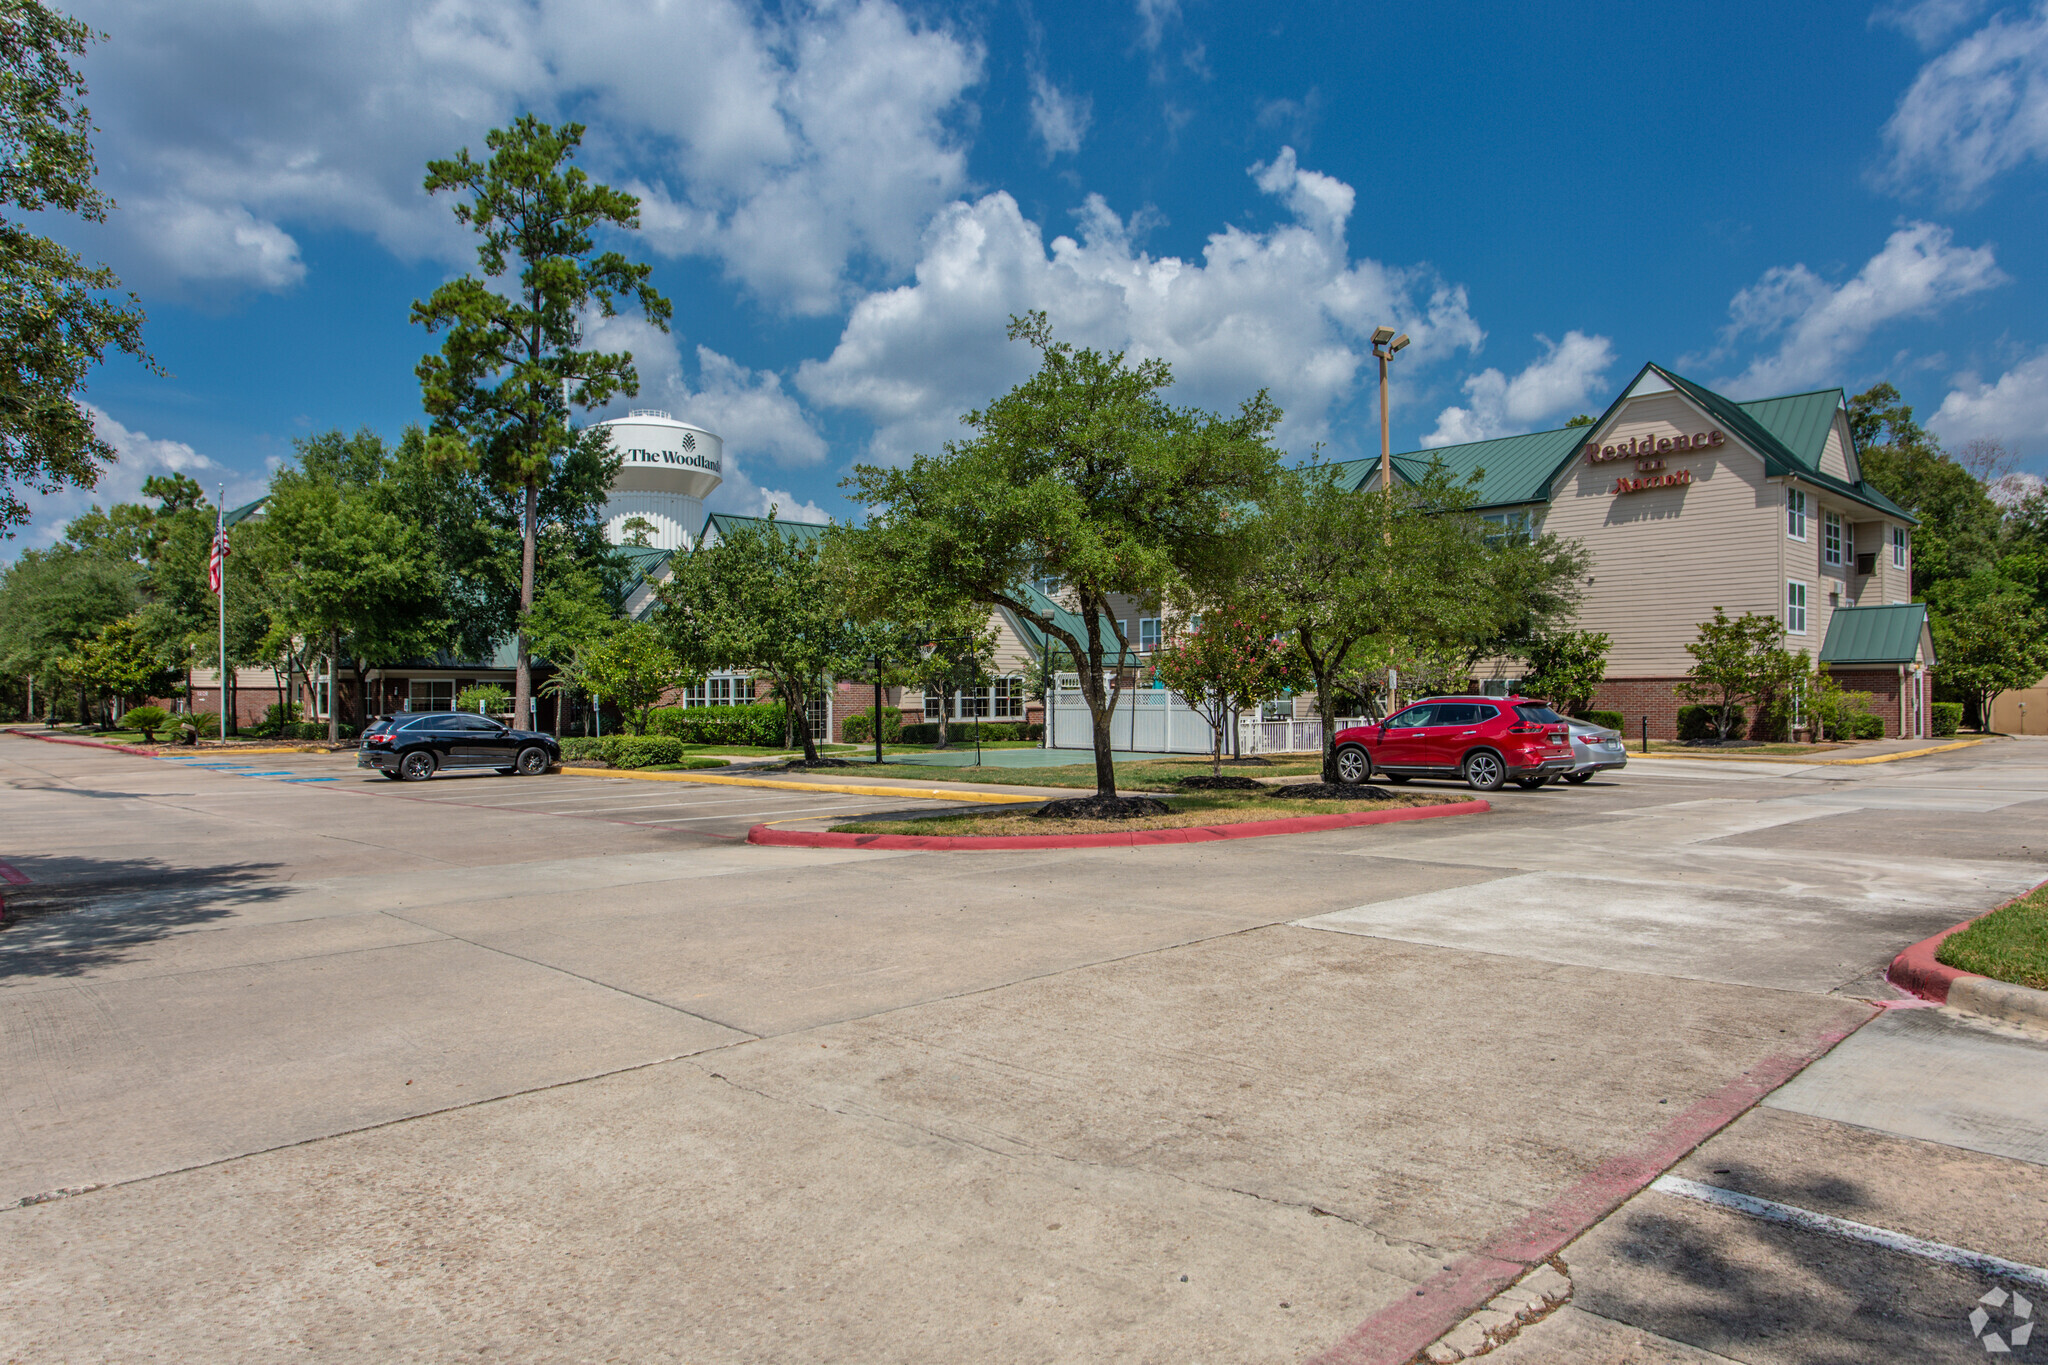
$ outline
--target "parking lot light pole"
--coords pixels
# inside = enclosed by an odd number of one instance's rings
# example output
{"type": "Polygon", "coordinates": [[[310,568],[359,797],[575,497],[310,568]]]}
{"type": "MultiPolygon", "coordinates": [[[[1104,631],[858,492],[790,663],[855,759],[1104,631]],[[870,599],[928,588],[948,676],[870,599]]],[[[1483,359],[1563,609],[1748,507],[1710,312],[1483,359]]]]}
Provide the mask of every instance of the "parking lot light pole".
{"type": "MultiPolygon", "coordinates": [[[[1388,366],[1393,357],[1410,344],[1410,337],[1404,333],[1397,335],[1392,327],[1380,325],[1372,333],[1372,349],[1378,363],[1381,437],[1380,484],[1383,498],[1391,499],[1390,411],[1388,366]]],[[[1389,667],[1384,715],[1391,715],[1395,704],[1396,673],[1389,667]]],[[[1387,543],[1391,543],[1391,527],[1384,533],[1387,543]]]]}

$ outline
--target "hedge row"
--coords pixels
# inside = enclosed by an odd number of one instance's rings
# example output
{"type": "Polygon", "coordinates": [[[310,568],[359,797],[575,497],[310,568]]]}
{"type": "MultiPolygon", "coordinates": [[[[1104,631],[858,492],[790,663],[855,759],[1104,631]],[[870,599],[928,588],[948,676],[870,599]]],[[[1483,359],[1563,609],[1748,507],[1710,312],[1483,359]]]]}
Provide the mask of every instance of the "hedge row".
{"type": "MultiPolygon", "coordinates": [[[[844,719],[843,734],[845,742],[855,744],[867,743],[873,741],[875,708],[871,707],[844,719]]],[[[885,706],[881,710],[881,737],[884,743],[900,743],[903,728],[901,711],[897,708],[885,706]]]]}
{"type": "Polygon", "coordinates": [[[685,745],[724,744],[778,748],[785,743],[785,708],[779,701],[732,706],[672,707],[657,708],[650,714],[649,727],[652,736],[672,738],[685,745]]]}
{"type": "Polygon", "coordinates": [[[614,768],[631,769],[679,763],[683,758],[684,741],[667,735],[613,735],[593,738],[571,738],[560,741],[564,763],[572,764],[597,759],[614,768]]]}
{"type": "Polygon", "coordinates": [[[1948,737],[1957,734],[1962,722],[1964,713],[1964,704],[1959,702],[1936,702],[1931,705],[1932,732],[1937,737],[1948,737]]]}
{"type": "MultiPolygon", "coordinates": [[[[982,722],[979,728],[980,738],[987,742],[1026,740],[1036,741],[1043,738],[1043,725],[1039,723],[1007,722],[982,722]]],[[[901,726],[901,742],[908,744],[936,745],[940,738],[940,726],[936,721],[901,726]]],[[[975,723],[971,719],[950,722],[948,737],[950,744],[972,743],[975,736],[975,723]]]]}
{"type": "Polygon", "coordinates": [[[1619,731],[1626,730],[1626,718],[1621,711],[1595,710],[1586,712],[1578,718],[1588,723],[1619,731]]]}

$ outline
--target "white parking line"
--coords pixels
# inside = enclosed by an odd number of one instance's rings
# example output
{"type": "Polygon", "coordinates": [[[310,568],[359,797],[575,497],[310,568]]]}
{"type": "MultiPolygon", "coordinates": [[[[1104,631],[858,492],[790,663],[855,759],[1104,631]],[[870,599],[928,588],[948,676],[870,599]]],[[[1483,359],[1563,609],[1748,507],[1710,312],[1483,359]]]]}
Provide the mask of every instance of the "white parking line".
{"type": "Polygon", "coordinates": [[[681,823],[701,820],[747,818],[756,815],[776,814],[792,818],[801,818],[809,814],[832,810],[841,810],[857,806],[861,807],[870,806],[871,802],[849,802],[830,806],[813,807],[808,810],[792,812],[786,807],[780,809],[760,810],[749,812],[731,812],[717,815],[668,819],[635,821],[630,823],[649,825],[669,823],[681,823]]]}
{"type": "Polygon", "coordinates": [[[1769,1221],[1892,1250],[1968,1270],[2048,1288],[2048,1270],[1943,1243],[1931,1241],[1666,1174],[1652,1182],[1651,1188],[1663,1193],[1683,1197],[1769,1221]]]}

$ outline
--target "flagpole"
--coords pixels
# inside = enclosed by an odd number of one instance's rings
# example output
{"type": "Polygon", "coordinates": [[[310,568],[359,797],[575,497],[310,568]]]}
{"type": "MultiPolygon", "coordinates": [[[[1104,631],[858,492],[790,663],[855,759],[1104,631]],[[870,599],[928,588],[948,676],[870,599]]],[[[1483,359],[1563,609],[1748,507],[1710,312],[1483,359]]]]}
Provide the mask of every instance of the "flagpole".
{"type": "MultiPolygon", "coordinates": [[[[223,554],[219,556],[218,616],[219,685],[220,703],[218,737],[224,742],[228,732],[228,712],[229,698],[225,637],[225,593],[227,557],[223,554]]],[[[217,506],[217,541],[225,535],[224,510],[224,484],[219,486],[219,502],[217,506]]]]}

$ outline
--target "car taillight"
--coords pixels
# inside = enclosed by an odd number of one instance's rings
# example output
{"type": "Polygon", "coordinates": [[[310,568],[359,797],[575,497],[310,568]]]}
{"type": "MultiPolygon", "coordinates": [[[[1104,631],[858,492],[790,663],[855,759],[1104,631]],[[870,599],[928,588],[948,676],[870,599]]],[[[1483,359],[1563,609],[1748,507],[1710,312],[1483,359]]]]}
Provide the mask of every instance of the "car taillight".
{"type": "Polygon", "coordinates": [[[1529,723],[1520,723],[1509,728],[1507,733],[1515,735],[1534,735],[1546,733],[1544,727],[1529,723]]]}

